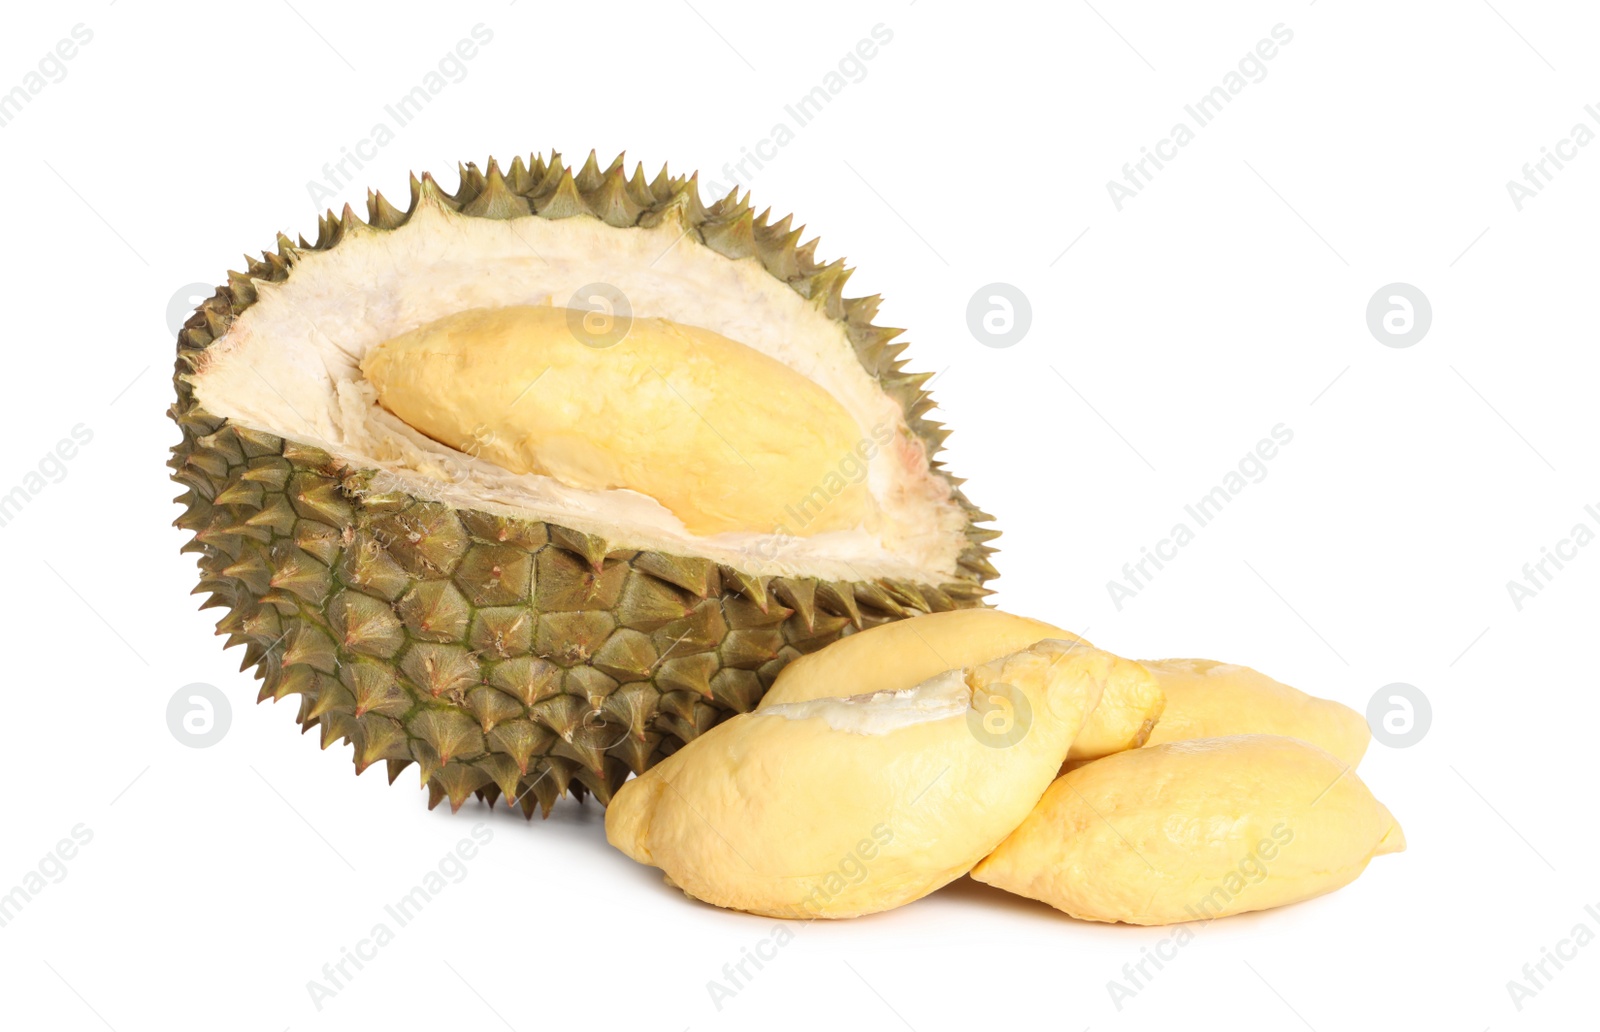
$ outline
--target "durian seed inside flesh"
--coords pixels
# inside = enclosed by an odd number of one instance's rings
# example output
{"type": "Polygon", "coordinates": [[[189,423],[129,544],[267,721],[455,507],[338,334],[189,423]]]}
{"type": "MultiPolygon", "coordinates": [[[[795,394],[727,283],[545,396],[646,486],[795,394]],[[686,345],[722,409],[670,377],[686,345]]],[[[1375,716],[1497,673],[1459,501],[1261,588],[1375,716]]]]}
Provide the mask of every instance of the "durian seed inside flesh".
{"type": "Polygon", "coordinates": [[[591,490],[630,489],[656,499],[697,536],[733,531],[810,535],[869,523],[874,509],[858,448],[864,437],[854,418],[821,386],[781,362],[709,330],[657,318],[635,318],[624,339],[607,348],[573,330],[588,313],[560,307],[518,306],[462,311],[376,345],[362,360],[362,374],[375,386],[382,406],[427,437],[516,473],[547,475],[570,487],[591,490]]]}

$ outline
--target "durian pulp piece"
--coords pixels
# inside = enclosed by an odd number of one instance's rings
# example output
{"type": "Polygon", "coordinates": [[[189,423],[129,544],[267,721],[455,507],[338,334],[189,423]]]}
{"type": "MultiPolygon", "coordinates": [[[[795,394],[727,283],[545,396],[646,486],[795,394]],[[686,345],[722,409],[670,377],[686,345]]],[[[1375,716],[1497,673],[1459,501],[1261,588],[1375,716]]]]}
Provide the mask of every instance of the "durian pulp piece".
{"type": "Polygon", "coordinates": [[[1153,678],[1137,663],[1099,651],[1080,637],[1044,622],[991,609],[973,609],[939,613],[877,627],[845,638],[823,650],[799,658],[784,669],[762,701],[761,708],[853,692],[888,691],[908,678],[919,680],[943,670],[987,662],[1048,638],[1070,641],[1095,654],[1105,667],[1105,692],[1072,746],[1069,761],[1086,760],[1143,745],[1163,714],[1164,696],[1153,678]]]}
{"type": "Polygon", "coordinates": [[[1355,879],[1373,857],[1405,849],[1404,835],[1396,821],[1345,763],[1310,743],[1280,735],[1239,735],[1177,742],[1118,753],[1075,768],[1056,781],[1021,825],[971,872],[973,879],[1047,903],[1079,919],[1149,925],[1192,922],[1284,905],[1333,891],[1355,879]]]}
{"type": "Polygon", "coordinates": [[[1363,715],[1340,703],[1309,695],[1248,667],[1200,659],[1142,660],[1143,666],[1153,674],[1167,697],[1166,709],[1147,743],[1153,745],[1186,740],[1244,734],[1271,734],[1297,738],[1322,748],[1352,768],[1360,763],[1372,735],[1363,715]]]}
{"type": "MultiPolygon", "coordinates": [[[[459,312],[381,343],[367,353],[360,367],[384,408],[432,439],[518,474],[539,474],[584,491],[633,490],[658,501],[697,536],[736,531],[767,533],[793,521],[783,510],[804,498],[857,449],[864,435],[848,412],[819,385],[775,359],[711,331],[661,318],[633,319],[620,340],[588,334],[582,326],[594,313],[557,306],[517,306],[459,312]]],[[[872,499],[863,479],[844,483],[812,519],[792,531],[803,536],[862,525],[872,513],[872,499]]]]}
{"type": "Polygon", "coordinates": [[[1006,657],[916,681],[909,674],[888,690],[770,706],[731,718],[621,788],[607,811],[607,840],[637,861],[659,867],[687,895],[724,907],[777,917],[849,917],[886,910],[922,897],[963,874],[1022,821],[1052,779],[1105,686],[1104,655],[1075,641],[1045,640],[1006,657]]]}

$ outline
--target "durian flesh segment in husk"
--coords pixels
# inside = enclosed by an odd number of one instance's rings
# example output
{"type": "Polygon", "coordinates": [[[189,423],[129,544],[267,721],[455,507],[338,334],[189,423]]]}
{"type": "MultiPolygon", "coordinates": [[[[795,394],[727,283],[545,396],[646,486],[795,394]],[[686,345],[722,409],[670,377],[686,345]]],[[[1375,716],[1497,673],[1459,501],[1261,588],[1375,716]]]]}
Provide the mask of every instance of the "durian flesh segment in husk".
{"type": "Polygon", "coordinates": [[[1246,734],[1271,734],[1298,738],[1318,746],[1350,766],[1357,767],[1369,743],[1370,730],[1363,715],[1337,702],[1311,696],[1248,667],[1200,659],[1166,659],[1141,662],[1155,677],[1167,697],[1166,708],[1148,743],[1152,745],[1184,740],[1246,734]]]}
{"type": "Polygon", "coordinates": [[[686,894],[713,904],[782,918],[849,917],[890,909],[926,895],[964,873],[1021,822],[1052,779],[1104,687],[1110,657],[1074,641],[1044,640],[1010,656],[917,680],[909,677],[874,693],[774,705],[732,718],[621,788],[607,812],[607,840],[637,861],[659,867],[686,894]]]}
{"type": "MultiPolygon", "coordinates": [[[[583,323],[595,314],[559,306],[519,306],[463,311],[379,344],[365,355],[361,368],[383,407],[426,436],[515,473],[546,475],[567,486],[592,491],[629,489],[655,499],[697,536],[729,532],[771,533],[780,523],[795,522],[782,509],[806,498],[864,438],[851,414],[818,384],[773,358],[710,331],[661,319],[633,319],[620,340],[590,335],[583,323]]],[[[871,526],[871,495],[865,481],[847,482],[797,534],[871,526]]]]}
{"type": "Polygon", "coordinates": [[[1345,763],[1306,741],[1281,736],[1240,735],[1170,743],[1124,752],[1076,767],[1055,782],[1023,823],[971,872],[973,879],[1045,902],[1079,919],[1149,925],[1198,921],[1288,904],[1332,891],[1356,879],[1373,856],[1402,851],[1406,841],[1396,821],[1345,763]]]}
{"type": "MultiPolygon", "coordinates": [[[[257,287],[258,299],[206,353],[192,381],[198,403],[238,424],[313,444],[357,469],[381,470],[384,485],[459,507],[562,524],[620,545],[712,560],[758,572],[848,580],[896,577],[931,586],[958,579],[969,519],[946,478],[929,468],[926,445],[908,427],[906,411],[862,363],[844,324],[751,261],[735,261],[687,239],[671,219],[650,228],[617,228],[592,218],[505,220],[464,216],[425,199],[397,231],[348,233],[333,249],[302,254],[283,283],[257,287]],[[506,335],[520,329],[504,309],[560,307],[601,279],[625,296],[635,322],[662,320],[723,336],[766,372],[774,362],[810,384],[808,398],[827,404],[832,422],[853,421],[859,433],[833,432],[831,461],[763,498],[738,532],[686,509],[699,534],[659,500],[627,487],[596,486],[607,478],[579,462],[558,464],[569,477],[506,468],[474,441],[468,451],[438,441],[379,405],[379,385],[363,375],[362,364],[372,350],[388,381],[434,368],[429,354],[410,352],[411,362],[380,362],[385,342],[408,352],[406,335],[476,310],[500,311],[506,335]],[[861,510],[857,479],[871,494],[872,526],[831,514],[835,502],[861,510]]],[[[679,463],[719,462],[742,443],[728,432],[759,420],[760,411],[731,417],[693,404],[699,391],[686,355],[661,373],[665,393],[638,383],[616,392],[643,369],[626,339],[611,348],[588,347],[571,333],[545,352],[576,368],[553,368],[546,376],[577,392],[583,371],[595,375],[615,426],[603,431],[558,410],[584,403],[564,390],[544,391],[536,369],[492,400],[472,398],[485,376],[463,389],[446,381],[423,385],[436,398],[467,403],[475,421],[528,418],[534,432],[580,427],[629,451],[602,461],[628,468],[656,458],[650,434],[675,417],[692,449],[714,447],[714,455],[683,454],[679,463]],[[629,412],[631,392],[642,394],[639,410],[629,412]]],[[[742,404],[765,409],[767,425],[757,445],[807,431],[793,427],[821,404],[795,409],[790,391],[744,399],[742,404]]],[[[491,332],[472,342],[501,355],[504,341],[491,332]]],[[[545,439],[527,445],[554,453],[573,443],[545,439]]],[[[758,380],[723,371],[724,385],[758,380]]],[[[725,486],[714,482],[688,487],[713,494],[725,486]]]]}
{"type": "MultiPolygon", "coordinates": [[[[414,761],[434,803],[506,795],[532,814],[568,790],[600,796],[732,713],[751,709],[785,663],[859,627],[980,602],[994,534],[932,457],[944,440],[919,376],[903,370],[895,331],[872,325],[878,300],[844,298],[845,265],[818,265],[788,218],[774,221],[733,197],[702,208],[692,179],[603,168],[592,158],[576,175],[556,158],[463,170],[460,191],[446,195],[428,175],[414,181],[408,211],[369,194],[369,221],[329,213],[314,242],[280,241],[201,306],[180,331],[174,418],[184,433],[170,464],[185,489],[178,526],[191,533],[207,603],[226,610],[218,628],[263,682],[262,699],[299,695],[299,722],[323,741],[353,743],[357,769],[385,760],[392,778],[414,761]],[[384,408],[360,364],[383,343],[471,310],[559,309],[597,292],[623,291],[639,329],[656,320],[718,336],[784,367],[831,401],[827,447],[848,421],[860,435],[804,496],[779,498],[754,530],[716,531],[717,505],[652,498],[647,481],[612,486],[515,469],[431,437],[384,408]]],[[[623,397],[601,445],[662,414],[653,401],[629,418],[623,397]]],[[[788,427],[789,401],[755,397],[790,440],[813,430],[788,427]]],[[[703,386],[680,365],[656,370],[688,400],[703,386]]],[[[719,414],[684,402],[681,421],[715,428],[719,414]]],[[[523,400],[548,409],[563,401],[533,386],[523,400]]],[[[610,455],[623,473],[641,466],[610,455]]]]}
{"type": "MultiPolygon", "coordinates": [[[[919,680],[946,669],[982,663],[1019,650],[1048,637],[1093,647],[1081,637],[1043,622],[990,609],[972,609],[934,614],[894,625],[885,625],[848,637],[827,649],[802,657],[784,670],[762,701],[763,706],[859,692],[890,690],[908,678],[919,680]]],[[[1072,746],[1070,760],[1091,759],[1144,744],[1162,714],[1165,699],[1154,679],[1137,663],[1105,654],[1110,665],[1103,697],[1072,746]]]]}

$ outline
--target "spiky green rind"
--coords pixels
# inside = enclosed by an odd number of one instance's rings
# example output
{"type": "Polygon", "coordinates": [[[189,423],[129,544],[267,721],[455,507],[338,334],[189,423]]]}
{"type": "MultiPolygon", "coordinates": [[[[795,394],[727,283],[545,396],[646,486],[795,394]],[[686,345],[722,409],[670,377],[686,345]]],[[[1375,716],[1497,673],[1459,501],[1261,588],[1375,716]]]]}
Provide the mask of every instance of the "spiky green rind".
{"type": "Polygon", "coordinates": [[[375,471],[345,465],[320,448],[231,424],[198,405],[190,379],[202,354],[256,298],[255,282],[287,280],[302,253],[335,248],[348,232],[396,230],[427,200],[476,218],[598,218],[618,228],[672,220],[730,259],[751,257],[845,328],[863,366],[901,406],[931,457],[942,447],[946,430],[924,417],[934,403],[922,388],[928,375],[905,373],[899,331],[872,325],[880,299],[842,296],[850,271],[841,260],[821,266],[789,216],[774,222],[734,194],[703,207],[695,177],[625,175],[621,157],[602,172],[593,153],[576,175],[553,155],[460,170],[460,189],[448,196],[427,173],[411,181],[410,206],[403,213],[372,192],[365,223],[349,209],[321,218],[316,241],[278,239],[278,250],[252,259],[192,315],[179,333],[173,416],[183,435],[169,462],[186,511],[174,524],[194,534],[184,550],[198,553],[204,607],[227,608],[217,627],[262,682],[261,700],[297,695],[302,729],[319,728],[323,748],[340,739],[353,745],[357,771],[384,760],[391,779],[416,762],[431,803],[505,796],[530,816],[568,792],[606,802],[631,771],[640,772],[732,713],[751,710],[786,662],[857,630],[908,615],[982,604],[996,532],[974,525],[990,518],[971,505],[935,460],[969,517],[959,576],[938,586],[893,579],[848,582],[762,577],[705,560],[626,548],[561,526],[462,510],[388,489],[375,471]]]}

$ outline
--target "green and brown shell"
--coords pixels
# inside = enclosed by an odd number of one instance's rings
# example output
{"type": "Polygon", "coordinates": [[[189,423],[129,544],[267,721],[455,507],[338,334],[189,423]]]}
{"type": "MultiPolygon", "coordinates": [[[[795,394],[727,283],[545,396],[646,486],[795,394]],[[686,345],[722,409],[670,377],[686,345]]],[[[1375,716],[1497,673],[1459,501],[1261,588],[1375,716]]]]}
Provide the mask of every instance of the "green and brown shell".
{"type": "Polygon", "coordinates": [[[946,430],[928,417],[927,375],[905,372],[898,330],[873,325],[880,299],[843,296],[850,271],[841,260],[821,265],[788,216],[774,222],[735,194],[703,207],[695,178],[600,167],[593,154],[576,174],[553,155],[462,169],[457,192],[446,195],[429,175],[411,179],[410,205],[403,211],[371,192],[364,223],[348,208],[320,219],[315,241],[278,238],[276,250],[251,259],[193,313],[179,333],[172,417],[183,433],[168,465],[184,489],[177,526],[193,535],[183,550],[197,554],[203,607],[225,610],[216,627],[261,682],[260,699],[299,698],[298,722],[328,744],[350,742],[358,772],[382,760],[392,780],[415,762],[433,805],[504,797],[530,816],[568,792],[606,802],[619,785],[731,714],[751,710],[786,662],[860,629],[913,615],[981,604],[995,535],[936,460],[946,430]],[[376,470],[356,467],[316,444],[234,423],[201,407],[191,380],[210,348],[257,299],[258,285],[289,281],[306,255],[336,249],[351,233],[399,232],[421,205],[432,203],[476,219],[595,219],[615,228],[679,223],[688,239],[731,259],[749,258],[845,329],[862,366],[894,400],[969,518],[956,571],[938,584],[891,578],[848,580],[769,575],[700,558],[649,551],[559,525],[449,505],[399,491],[376,470]]]}

